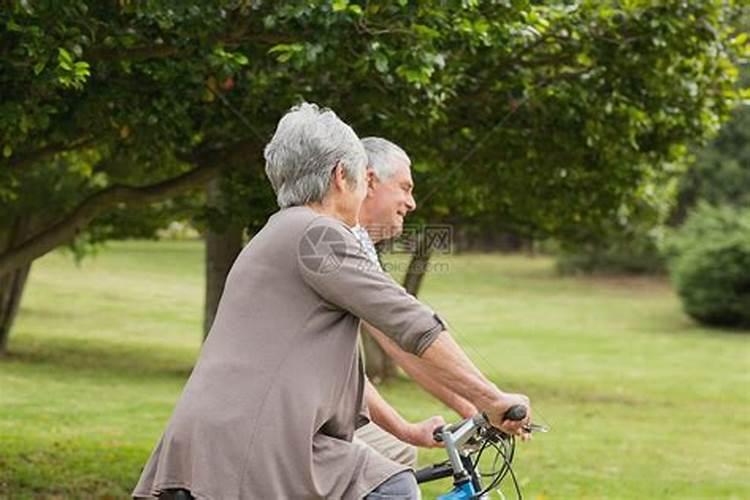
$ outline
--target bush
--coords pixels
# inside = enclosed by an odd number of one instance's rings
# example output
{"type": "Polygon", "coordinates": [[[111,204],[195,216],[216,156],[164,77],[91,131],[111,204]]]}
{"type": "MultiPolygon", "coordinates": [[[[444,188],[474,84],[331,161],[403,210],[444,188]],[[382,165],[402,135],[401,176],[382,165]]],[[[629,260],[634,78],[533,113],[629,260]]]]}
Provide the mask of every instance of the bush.
{"type": "Polygon", "coordinates": [[[700,205],[688,218],[685,224],[669,238],[667,249],[672,279],[686,312],[698,321],[712,325],[738,327],[750,327],[750,209],[741,209],[700,205]]]}

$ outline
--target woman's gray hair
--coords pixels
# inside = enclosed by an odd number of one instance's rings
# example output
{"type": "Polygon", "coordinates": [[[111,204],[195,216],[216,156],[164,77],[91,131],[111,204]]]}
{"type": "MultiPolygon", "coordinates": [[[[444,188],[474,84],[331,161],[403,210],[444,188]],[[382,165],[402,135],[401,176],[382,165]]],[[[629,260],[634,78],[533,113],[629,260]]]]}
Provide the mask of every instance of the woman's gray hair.
{"type": "Polygon", "coordinates": [[[354,131],[331,110],[311,103],[303,103],[294,107],[280,119],[273,137],[264,150],[264,157],[266,161],[265,171],[276,194],[279,207],[283,208],[322,201],[329,191],[333,170],[338,163],[342,166],[351,185],[356,186],[362,179],[367,163],[367,155],[362,144],[354,131]]]}
{"type": "Polygon", "coordinates": [[[395,172],[398,163],[403,162],[408,166],[412,163],[405,151],[397,145],[385,139],[377,137],[365,137],[361,141],[368,156],[368,166],[373,169],[377,178],[384,181],[389,179],[395,172]]]}

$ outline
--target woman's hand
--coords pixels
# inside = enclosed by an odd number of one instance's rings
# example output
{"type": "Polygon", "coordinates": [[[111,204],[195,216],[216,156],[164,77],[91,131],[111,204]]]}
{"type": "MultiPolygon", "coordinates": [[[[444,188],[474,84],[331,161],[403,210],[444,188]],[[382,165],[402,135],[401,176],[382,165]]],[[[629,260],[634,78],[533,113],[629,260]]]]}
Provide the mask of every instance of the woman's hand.
{"type": "Polygon", "coordinates": [[[441,447],[443,445],[435,441],[433,437],[433,431],[438,427],[447,424],[442,416],[434,416],[423,421],[415,423],[409,423],[405,428],[402,436],[399,436],[403,441],[418,447],[427,448],[441,447]]]}

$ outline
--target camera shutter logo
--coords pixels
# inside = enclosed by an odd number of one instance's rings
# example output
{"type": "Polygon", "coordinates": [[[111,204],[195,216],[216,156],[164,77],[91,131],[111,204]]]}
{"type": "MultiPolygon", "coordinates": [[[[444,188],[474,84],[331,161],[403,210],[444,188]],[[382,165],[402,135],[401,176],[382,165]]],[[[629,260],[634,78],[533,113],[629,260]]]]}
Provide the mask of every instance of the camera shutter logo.
{"type": "Polygon", "coordinates": [[[321,274],[326,274],[337,270],[343,262],[340,256],[344,254],[344,250],[347,244],[344,236],[339,229],[328,226],[311,226],[303,235],[299,244],[298,254],[301,263],[310,271],[321,274]]]}

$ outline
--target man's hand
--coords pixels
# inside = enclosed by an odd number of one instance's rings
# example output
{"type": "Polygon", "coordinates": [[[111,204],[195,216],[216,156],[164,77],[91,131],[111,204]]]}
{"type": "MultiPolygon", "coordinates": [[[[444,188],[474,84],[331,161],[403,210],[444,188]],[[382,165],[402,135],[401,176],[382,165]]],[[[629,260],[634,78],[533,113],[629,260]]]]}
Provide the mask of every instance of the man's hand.
{"type": "Polygon", "coordinates": [[[433,437],[433,430],[446,424],[444,418],[440,416],[434,416],[419,423],[409,423],[405,429],[403,435],[399,437],[404,441],[417,447],[428,448],[440,447],[443,445],[435,441],[433,437]]]}
{"type": "Polygon", "coordinates": [[[484,411],[491,424],[509,434],[519,436],[524,440],[530,438],[530,434],[524,430],[524,426],[527,426],[531,420],[531,408],[529,398],[522,394],[504,393],[484,411]],[[523,405],[526,409],[526,416],[523,420],[515,421],[505,420],[504,415],[513,405],[523,405]]]}

